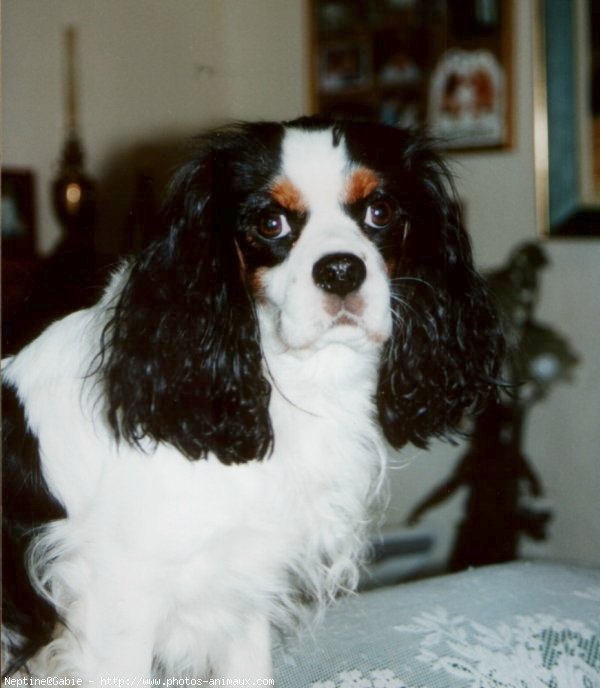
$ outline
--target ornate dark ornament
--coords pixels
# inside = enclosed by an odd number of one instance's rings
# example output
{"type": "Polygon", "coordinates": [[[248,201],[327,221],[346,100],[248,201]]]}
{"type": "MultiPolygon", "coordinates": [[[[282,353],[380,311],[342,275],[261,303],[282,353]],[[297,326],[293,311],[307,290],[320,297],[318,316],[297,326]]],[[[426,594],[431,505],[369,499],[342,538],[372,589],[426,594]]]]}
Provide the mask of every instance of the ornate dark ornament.
{"type": "Polygon", "coordinates": [[[79,134],[78,90],[76,56],[76,44],[77,36],[75,27],[68,27],[65,34],[66,52],[66,105],[67,135],[63,150],[57,177],[53,180],[52,189],[53,207],[60,222],[65,229],[67,236],[74,232],[83,232],[90,233],[94,224],[96,203],[95,198],[95,185],[84,169],[84,154],[79,134]]]}
{"type": "Polygon", "coordinates": [[[52,189],[53,207],[60,222],[68,235],[74,232],[91,232],[94,224],[96,206],[95,191],[95,186],[91,178],[85,173],[83,164],[84,158],[83,149],[76,131],[71,131],[64,145],[58,176],[53,180],[52,189]]]}
{"type": "Polygon", "coordinates": [[[536,403],[546,396],[557,382],[570,380],[572,371],[578,360],[567,339],[548,325],[535,320],[534,313],[539,294],[539,273],[549,263],[538,243],[525,243],[514,250],[506,265],[488,275],[488,282],[495,295],[502,317],[509,351],[504,372],[507,387],[477,418],[471,437],[470,445],[450,477],[436,488],[417,505],[408,517],[408,524],[416,523],[425,512],[446,500],[459,489],[466,488],[468,492],[463,520],[459,525],[448,567],[452,571],[513,560],[518,557],[519,541],[524,536],[538,540],[545,539],[551,512],[536,505],[533,501],[543,495],[542,483],[521,449],[527,412],[536,403]]]}

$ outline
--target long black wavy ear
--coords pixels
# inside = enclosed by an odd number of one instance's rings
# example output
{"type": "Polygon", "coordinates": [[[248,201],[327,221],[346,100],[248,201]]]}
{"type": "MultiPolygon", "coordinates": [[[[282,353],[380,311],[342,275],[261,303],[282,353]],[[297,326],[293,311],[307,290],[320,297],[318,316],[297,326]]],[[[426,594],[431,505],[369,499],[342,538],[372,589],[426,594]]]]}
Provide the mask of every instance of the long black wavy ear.
{"type": "Polygon", "coordinates": [[[262,374],[259,332],[253,304],[244,284],[243,268],[235,243],[232,213],[220,211],[221,200],[232,183],[226,171],[227,137],[222,135],[220,145],[207,144],[198,159],[182,168],[174,180],[164,216],[167,230],[163,238],[149,247],[132,267],[105,333],[103,374],[108,402],[108,418],[117,436],[138,445],[144,437],[173,445],[190,459],[199,459],[212,452],[225,464],[238,463],[264,457],[273,442],[268,410],[270,386],[262,374]]]}
{"type": "Polygon", "coordinates": [[[417,142],[407,149],[405,159],[408,223],[407,237],[398,251],[392,282],[393,333],[384,350],[377,396],[380,421],[388,441],[397,448],[410,441],[423,448],[431,437],[449,438],[456,431],[465,411],[481,407],[496,388],[503,351],[503,338],[489,292],[483,280],[474,270],[469,240],[463,228],[458,205],[454,199],[451,181],[445,166],[426,146],[417,142]]]}

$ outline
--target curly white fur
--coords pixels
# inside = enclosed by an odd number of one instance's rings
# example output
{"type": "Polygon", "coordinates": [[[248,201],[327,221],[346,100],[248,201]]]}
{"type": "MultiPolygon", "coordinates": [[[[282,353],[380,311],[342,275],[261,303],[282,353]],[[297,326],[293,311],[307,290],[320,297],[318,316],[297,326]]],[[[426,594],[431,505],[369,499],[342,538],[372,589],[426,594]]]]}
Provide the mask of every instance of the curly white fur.
{"type": "MultiPolygon", "coordinates": [[[[250,667],[238,665],[236,648],[259,645],[267,654],[268,624],[285,625],[298,611],[298,594],[304,590],[323,607],[341,587],[352,589],[357,582],[357,564],[363,547],[370,503],[381,490],[385,453],[372,408],[377,357],[374,344],[369,352],[334,343],[316,352],[272,352],[265,346],[273,390],[270,411],[275,433],[274,453],[265,461],[227,467],[213,457],[197,462],[185,461],[171,446],[148,446],[146,453],[113,441],[93,392],[96,380],[84,377],[95,353],[81,344],[78,357],[71,348],[65,358],[64,341],[95,342],[103,319],[94,311],[77,313],[53,327],[9,364],[5,377],[17,384],[29,410],[29,422],[45,448],[43,459],[46,481],[67,509],[70,518],[53,524],[38,537],[31,552],[30,570],[37,585],[56,606],[64,620],[57,637],[32,664],[33,669],[51,675],[73,674],[93,678],[108,673],[131,677],[149,675],[154,660],[169,674],[190,673],[199,677],[211,670],[227,676],[250,667]]],[[[256,677],[269,675],[268,659],[254,656],[256,677]]]]}

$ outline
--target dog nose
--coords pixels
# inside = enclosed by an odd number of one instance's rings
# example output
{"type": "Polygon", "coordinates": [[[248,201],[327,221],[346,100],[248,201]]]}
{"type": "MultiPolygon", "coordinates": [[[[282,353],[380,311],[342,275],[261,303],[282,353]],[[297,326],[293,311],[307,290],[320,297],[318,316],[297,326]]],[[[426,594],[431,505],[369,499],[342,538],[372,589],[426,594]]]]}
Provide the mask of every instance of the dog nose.
{"type": "Polygon", "coordinates": [[[363,261],[355,255],[350,253],[332,253],[324,256],[315,263],[312,273],[315,284],[324,291],[343,297],[358,289],[365,279],[366,275],[366,267],[363,261]]]}

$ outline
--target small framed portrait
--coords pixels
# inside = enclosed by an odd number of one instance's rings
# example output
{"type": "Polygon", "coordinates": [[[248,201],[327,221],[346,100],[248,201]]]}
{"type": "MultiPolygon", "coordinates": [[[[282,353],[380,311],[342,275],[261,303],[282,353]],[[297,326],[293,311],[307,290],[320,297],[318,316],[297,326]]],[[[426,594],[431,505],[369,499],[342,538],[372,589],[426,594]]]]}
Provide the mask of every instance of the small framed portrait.
{"type": "Polygon", "coordinates": [[[2,169],[1,178],[1,192],[2,210],[1,214],[2,244],[3,253],[7,257],[32,257],[35,252],[36,222],[34,173],[28,170],[2,169]]]}
{"type": "Polygon", "coordinates": [[[483,37],[497,31],[501,24],[502,6],[501,0],[461,0],[450,4],[449,8],[453,34],[460,41],[483,37]]]}
{"type": "Polygon", "coordinates": [[[446,148],[487,147],[502,146],[506,141],[506,114],[505,77],[501,64],[492,52],[484,50],[471,51],[451,48],[442,55],[433,71],[430,82],[427,118],[430,134],[441,141],[446,148]]]}
{"type": "Polygon", "coordinates": [[[362,20],[361,5],[353,0],[324,0],[317,5],[318,15],[319,30],[324,31],[343,31],[351,28],[362,20]]]}
{"type": "Polygon", "coordinates": [[[371,68],[368,51],[362,42],[344,42],[325,46],[321,49],[319,75],[319,90],[324,93],[341,93],[358,89],[369,86],[371,78],[371,68]]]}
{"type": "Polygon", "coordinates": [[[410,129],[418,129],[421,120],[418,100],[407,99],[402,93],[396,94],[390,93],[381,102],[378,119],[381,122],[387,125],[410,129]]]}

